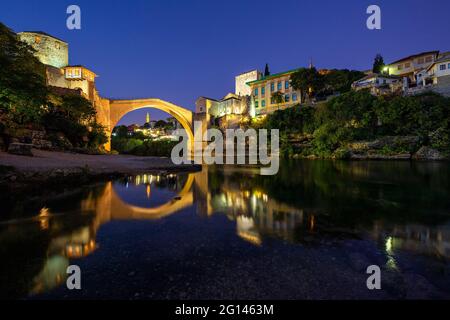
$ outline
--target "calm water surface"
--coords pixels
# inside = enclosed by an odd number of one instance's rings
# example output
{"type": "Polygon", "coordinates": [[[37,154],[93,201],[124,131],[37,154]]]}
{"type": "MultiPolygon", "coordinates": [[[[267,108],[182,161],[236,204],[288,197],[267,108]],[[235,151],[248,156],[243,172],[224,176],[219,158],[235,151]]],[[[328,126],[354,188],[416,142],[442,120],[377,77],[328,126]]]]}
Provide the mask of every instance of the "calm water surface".
{"type": "Polygon", "coordinates": [[[277,176],[261,177],[258,169],[205,167],[202,172],[187,174],[140,175],[94,185],[75,190],[62,190],[57,197],[30,199],[12,199],[11,195],[3,195],[4,207],[0,216],[0,297],[37,299],[82,298],[160,299],[357,299],[450,298],[450,169],[447,163],[294,161],[284,161],[277,176]],[[82,271],[82,291],[70,291],[65,287],[67,265],[79,265],[82,271]],[[382,290],[369,291],[366,286],[366,267],[373,264],[380,266],[382,273],[382,290]]]}

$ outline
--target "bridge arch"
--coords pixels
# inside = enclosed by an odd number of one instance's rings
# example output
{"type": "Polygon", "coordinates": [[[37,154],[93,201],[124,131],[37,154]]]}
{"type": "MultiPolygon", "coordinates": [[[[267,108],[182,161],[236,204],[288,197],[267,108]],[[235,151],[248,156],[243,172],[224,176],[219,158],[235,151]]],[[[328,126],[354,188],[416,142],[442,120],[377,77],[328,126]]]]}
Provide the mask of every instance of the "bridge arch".
{"type": "MultiPolygon", "coordinates": [[[[193,115],[192,111],[163,100],[155,98],[151,98],[147,99],[119,100],[109,100],[109,137],[111,136],[113,128],[116,126],[120,119],[128,113],[139,109],[148,108],[153,108],[158,109],[167,113],[174,117],[182,126],[187,132],[189,141],[188,146],[192,152],[194,144],[193,121],[193,115]]],[[[110,144],[105,148],[110,150],[110,144]]]]}
{"type": "Polygon", "coordinates": [[[90,201],[86,201],[83,206],[86,208],[91,208],[95,207],[95,210],[98,214],[99,220],[98,225],[102,224],[108,221],[113,220],[143,219],[156,220],[170,215],[179,211],[184,208],[191,206],[194,202],[193,188],[194,174],[188,174],[187,179],[182,189],[176,194],[178,195],[165,203],[156,207],[149,208],[141,207],[128,203],[120,197],[118,193],[114,190],[113,182],[106,183],[101,199],[94,204],[90,201]]]}

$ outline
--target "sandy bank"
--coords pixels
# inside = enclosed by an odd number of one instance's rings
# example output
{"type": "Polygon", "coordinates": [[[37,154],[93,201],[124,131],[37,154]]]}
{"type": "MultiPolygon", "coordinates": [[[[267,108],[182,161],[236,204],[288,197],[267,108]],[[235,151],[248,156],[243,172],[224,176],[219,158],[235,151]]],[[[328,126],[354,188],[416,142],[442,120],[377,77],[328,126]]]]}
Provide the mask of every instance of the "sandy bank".
{"type": "Polygon", "coordinates": [[[94,173],[119,173],[130,174],[144,172],[148,170],[167,170],[174,171],[178,170],[182,171],[199,169],[194,165],[177,165],[173,164],[170,158],[152,157],[144,157],[125,155],[91,155],[57,152],[53,152],[38,150],[33,150],[34,157],[12,155],[4,152],[0,152],[0,165],[7,166],[13,166],[18,172],[45,172],[57,170],[61,170],[87,168],[94,173]]]}
{"type": "Polygon", "coordinates": [[[12,155],[4,152],[0,152],[0,192],[11,192],[18,189],[25,189],[54,188],[75,186],[93,182],[93,181],[109,179],[129,174],[154,173],[193,171],[201,170],[201,166],[195,165],[177,165],[173,164],[170,158],[152,157],[143,157],[123,155],[91,155],[33,150],[34,157],[12,155]]]}

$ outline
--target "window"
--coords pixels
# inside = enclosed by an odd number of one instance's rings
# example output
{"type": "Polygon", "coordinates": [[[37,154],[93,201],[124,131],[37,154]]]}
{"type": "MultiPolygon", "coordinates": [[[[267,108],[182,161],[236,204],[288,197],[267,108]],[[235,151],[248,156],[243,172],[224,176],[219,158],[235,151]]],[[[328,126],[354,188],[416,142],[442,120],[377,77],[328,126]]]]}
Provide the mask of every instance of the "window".
{"type": "Polygon", "coordinates": [[[255,88],[254,91],[254,95],[257,96],[258,96],[258,88],[255,88]]]}
{"type": "Polygon", "coordinates": [[[443,65],[440,65],[440,69],[441,71],[446,70],[446,66],[447,67],[445,64],[441,64],[443,65]]]}
{"type": "Polygon", "coordinates": [[[405,68],[410,68],[411,66],[411,64],[409,63],[405,63],[405,68]]]}
{"type": "Polygon", "coordinates": [[[255,100],[255,107],[258,108],[259,106],[259,101],[257,100],[255,100]]]}
{"type": "Polygon", "coordinates": [[[277,89],[279,92],[282,88],[282,83],[280,80],[277,84],[277,89]]]}
{"type": "Polygon", "coordinates": [[[398,70],[402,70],[403,69],[403,65],[401,64],[399,65],[398,66],[398,70]]]}
{"type": "Polygon", "coordinates": [[[265,96],[265,87],[261,87],[261,95],[264,96],[265,96]]]}
{"type": "Polygon", "coordinates": [[[289,89],[289,80],[286,80],[285,83],[285,88],[286,90],[289,89]]]}
{"type": "Polygon", "coordinates": [[[261,107],[265,107],[266,106],[265,101],[266,100],[262,100],[261,103],[261,107]]]}
{"type": "Polygon", "coordinates": [[[418,64],[423,64],[425,60],[424,59],[423,57],[418,59],[418,64]]]}
{"type": "Polygon", "coordinates": [[[450,62],[448,65],[448,69],[450,69],[450,62]]]}
{"type": "Polygon", "coordinates": [[[297,93],[293,93],[292,96],[292,101],[297,101],[297,93]]]}
{"type": "Polygon", "coordinates": [[[432,62],[433,58],[432,56],[427,56],[425,59],[426,62],[429,63],[427,62],[432,62]]]}
{"type": "Polygon", "coordinates": [[[274,83],[272,83],[271,82],[270,87],[272,93],[275,89],[275,87],[274,83]]]}
{"type": "Polygon", "coordinates": [[[288,94],[287,93],[284,97],[285,102],[290,102],[290,95],[288,94]]]}

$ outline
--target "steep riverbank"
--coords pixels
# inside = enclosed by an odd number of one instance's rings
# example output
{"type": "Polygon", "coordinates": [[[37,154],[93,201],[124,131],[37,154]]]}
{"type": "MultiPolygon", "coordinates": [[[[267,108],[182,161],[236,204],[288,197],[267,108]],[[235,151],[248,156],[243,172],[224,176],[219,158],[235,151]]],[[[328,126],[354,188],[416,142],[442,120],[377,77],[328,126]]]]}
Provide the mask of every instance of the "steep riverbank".
{"type": "Polygon", "coordinates": [[[145,157],[122,155],[92,155],[58,152],[54,152],[39,150],[33,150],[34,157],[21,156],[0,152],[0,190],[11,190],[37,188],[43,185],[50,186],[80,184],[117,176],[153,172],[169,172],[196,171],[201,169],[201,166],[195,165],[177,165],[173,164],[170,158],[156,157],[145,157]]]}

